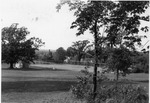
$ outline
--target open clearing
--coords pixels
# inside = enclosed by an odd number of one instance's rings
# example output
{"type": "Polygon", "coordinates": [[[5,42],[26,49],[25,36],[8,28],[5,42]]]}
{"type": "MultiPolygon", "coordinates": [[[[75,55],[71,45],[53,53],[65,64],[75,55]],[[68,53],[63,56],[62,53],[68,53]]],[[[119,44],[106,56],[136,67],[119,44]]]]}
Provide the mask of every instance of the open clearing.
{"type": "MultiPolygon", "coordinates": [[[[73,101],[69,101],[69,98],[71,98],[69,92],[68,92],[71,86],[76,84],[76,76],[80,76],[84,75],[79,71],[85,68],[83,67],[85,66],[71,65],[66,64],[56,65],[58,64],[47,65],[41,64],[43,65],[33,65],[32,64],[31,69],[25,70],[11,70],[7,69],[7,65],[2,66],[2,102],[5,103],[15,102],[16,103],[46,103],[46,101],[51,101],[48,103],[55,103],[56,101],[57,100],[58,100],[66,102],[66,100],[70,102],[68,103],[73,103],[73,101]],[[51,69],[55,66],[55,70],[51,69]]],[[[148,92],[148,82],[149,84],[148,78],[148,74],[140,73],[136,74],[134,74],[126,75],[128,76],[124,78],[128,79],[133,80],[133,82],[139,83],[140,85],[145,86],[148,92]]],[[[110,74],[106,74],[109,78],[113,78],[113,74],[109,73],[110,74]]],[[[62,103],[60,102],[59,102],[57,101],[57,103],[62,103]]],[[[82,101],[78,102],[76,103],[82,103],[80,102],[82,101]]]]}

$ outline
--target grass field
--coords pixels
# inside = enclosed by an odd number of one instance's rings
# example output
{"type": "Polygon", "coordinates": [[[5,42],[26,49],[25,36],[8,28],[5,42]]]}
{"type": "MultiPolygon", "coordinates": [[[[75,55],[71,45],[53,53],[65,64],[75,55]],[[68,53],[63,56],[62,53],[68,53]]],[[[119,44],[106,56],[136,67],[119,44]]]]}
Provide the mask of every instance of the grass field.
{"type": "MultiPolygon", "coordinates": [[[[2,65],[2,102],[7,103],[11,102],[20,103],[48,103],[45,101],[49,101],[49,103],[62,103],[63,100],[63,103],[67,102],[70,103],[76,102],[76,101],[76,100],[70,99],[71,98],[69,92],[68,92],[71,86],[76,84],[76,76],[79,76],[84,75],[79,71],[85,68],[83,67],[85,66],[71,65],[61,65],[53,64],[51,65],[33,65],[32,64],[31,69],[25,70],[18,69],[12,70],[7,69],[9,65],[2,65]],[[55,70],[53,69],[51,68],[55,68],[55,70]],[[78,68],[77,69],[77,70],[74,69],[78,68]]],[[[138,83],[143,86],[146,87],[146,88],[148,92],[148,85],[149,81],[148,80],[148,74],[140,73],[138,74],[133,74],[127,75],[126,79],[134,80],[133,81],[134,83],[138,83]]],[[[113,78],[113,74],[107,74],[108,78],[113,78]]],[[[85,103],[82,101],[77,101],[78,102],[76,103],[85,103]]]]}

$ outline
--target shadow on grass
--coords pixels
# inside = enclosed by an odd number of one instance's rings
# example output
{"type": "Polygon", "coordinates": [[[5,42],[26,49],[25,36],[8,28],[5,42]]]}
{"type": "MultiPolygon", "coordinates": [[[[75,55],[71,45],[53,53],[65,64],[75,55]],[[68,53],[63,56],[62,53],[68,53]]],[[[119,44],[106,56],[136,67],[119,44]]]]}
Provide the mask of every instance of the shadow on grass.
{"type": "Polygon", "coordinates": [[[60,91],[67,91],[71,89],[69,88],[73,85],[76,85],[76,81],[18,81],[20,82],[16,81],[18,82],[2,82],[2,93],[11,92],[45,92],[60,91]]]}
{"type": "MultiPolygon", "coordinates": [[[[19,81],[15,82],[2,82],[2,93],[11,92],[45,92],[60,91],[69,91],[71,86],[74,85],[74,87],[77,83],[77,81],[19,81]]],[[[119,82],[116,84],[140,84],[137,82],[130,81],[125,82],[125,81],[123,82],[119,82]]],[[[104,84],[107,85],[113,85],[117,82],[110,81],[108,82],[102,82],[103,86],[104,84]]],[[[147,82],[146,85],[148,85],[147,82]]],[[[148,90],[148,87],[147,88],[148,90]]]]}
{"type": "Polygon", "coordinates": [[[144,83],[149,83],[149,80],[135,80],[133,81],[144,83]]]}

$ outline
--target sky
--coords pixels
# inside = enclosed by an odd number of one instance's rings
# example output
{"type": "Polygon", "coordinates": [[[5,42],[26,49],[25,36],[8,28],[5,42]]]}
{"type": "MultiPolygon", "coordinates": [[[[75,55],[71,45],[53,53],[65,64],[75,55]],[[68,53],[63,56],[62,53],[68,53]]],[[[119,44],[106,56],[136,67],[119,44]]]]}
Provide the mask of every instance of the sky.
{"type": "MultiPolygon", "coordinates": [[[[64,47],[62,48],[66,49],[73,44],[71,43],[74,42],[78,40],[88,40],[93,41],[93,35],[89,34],[91,33],[85,32],[85,34],[84,35],[78,36],[75,35],[77,31],[76,29],[70,29],[71,24],[75,19],[74,15],[73,17],[73,12],[69,11],[67,5],[63,6],[61,10],[58,12],[57,13],[56,7],[60,0],[1,0],[1,28],[5,27],[9,27],[12,23],[19,23],[19,27],[20,27],[24,26],[28,28],[28,31],[30,31],[28,38],[34,36],[39,38],[42,39],[43,42],[45,42],[45,45],[39,49],[48,49],[55,50],[59,48],[60,47],[64,47]]],[[[147,39],[144,39],[142,43],[143,43],[143,46],[147,41],[147,39]]]]}

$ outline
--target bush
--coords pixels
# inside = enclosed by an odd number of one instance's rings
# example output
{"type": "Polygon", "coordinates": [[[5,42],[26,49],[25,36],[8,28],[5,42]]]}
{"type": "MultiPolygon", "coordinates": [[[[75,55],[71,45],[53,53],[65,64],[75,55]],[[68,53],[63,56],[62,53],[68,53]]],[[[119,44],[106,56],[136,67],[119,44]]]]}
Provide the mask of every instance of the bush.
{"type": "MultiPolygon", "coordinates": [[[[92,94],[93,90],[93,83],[92,85],[93,78],[92,77],[92,73],[89,73],[87,69],[85,70],[80,71],[85,75],[81,77],[82,76],[78,76],[77,78],[78,80],[78,84],[76,86],[72,86],[70,90],[71,90],[71,92],[75,98],[80,99],[84,99],[88,101],[90,103],[90,102],[92,99],[93,92],[92,94]]],[[[103,75],[99,75],[97,79],[98,83],[100,83],[106,80],[108,80],[108,78],[107,77],[103,75]]]]}
{"type": "Polygon", "coordinates": [[[78,84],[76,86],[72,86],[71,88],[71,92],[74,96],[75,97],[79,99],[85,99],[83,98],[87,97],[88,94],[92,92],[92,84],[91,86],[92,82],[91,84],[92,80],[91,81],[92,77],[92,74],[91,74],[86,70],[82,70],[84,71],[80,71],[86,75],[82,77],[80,76],[77,77],[78,81],[78,84]]]}
{"type": "Polygon", "coordinates": [[[139,64],[135,64],[133,72],[136,73],[149,73],[149,64],[144,64],[144,65],[140,63],[139,64]]]}
{"type": "Polygon", "coordinates": [[[118,85],[101,86],[99,90],[98,91],[97,97],[96,100],[97,100],[96,103],[148,103],[148,95],[144,89],[144,88],[137,85],[129,84],[116,84],[118,85]]]}
{"type": "Polygon", "coordinates": [[[135,61],[134,65],[133,66],[133,72],[136,73],[149,73],[149,54],[145,53],[147,54],[141,53],[140,54],[136,56],[133,58],[135,61]]]}
{"type": "Polygon", "coordinates": [[[97,95],[94,101],[93,100],[93,89],[92,78],[92,74],[90,73],[86,70],[85,70],[81,72],[85,74],[85,76],[81,77],[77,77],[78,79],[78,84],[76,86],[72,86],[71,88],[71,92],[75,98],[76,97],[78,99],[83,99],[87,101],[87,103],[148,103],[148,95],[144,88],[139,86],[139,85],[128,83],[123,83],[125,81],[120,81],[121,83],[119,83],[115,81],[111,81],[106,77],[103,75],[98,76],[97,83],[98,81],[97,95]],[[113,84],[109,84],[109,85],[105,83],[101,83],[105,81],[110,82],[114,82],[113,84]]]}

